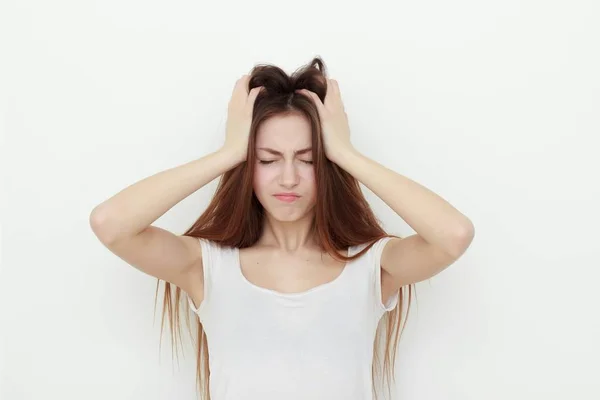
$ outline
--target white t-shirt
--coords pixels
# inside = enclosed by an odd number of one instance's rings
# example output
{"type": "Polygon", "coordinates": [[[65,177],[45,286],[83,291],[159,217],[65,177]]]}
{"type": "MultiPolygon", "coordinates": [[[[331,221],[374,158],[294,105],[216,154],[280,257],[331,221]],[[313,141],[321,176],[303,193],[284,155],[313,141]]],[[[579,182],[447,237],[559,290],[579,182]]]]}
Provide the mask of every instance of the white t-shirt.
{"type": "MultiPolygon", "coordinates": [[[[246,279],[240,270],[239,249],[219,246],[215,243],[204,239],[199,239],[202,251],[204,272],[204,299],[197,309],[189,296],[187,302],[203,324],[207,339],[209,354],[211,400],[255,399],[266,400],[372,400],[371,370],[373,358],[373,346],[378,322],[385,312],[393,309],[399,300],[397,292],[384,306],[381,300],[380,259],[383,246],[391,238],[387,237],[379,240],[361,257],[348,263],[336,279],[300,293],[282,293],[255,285],[246,279]]],[[[367,245],[363,244],[349,249],[352,256],[367,245]]]]}

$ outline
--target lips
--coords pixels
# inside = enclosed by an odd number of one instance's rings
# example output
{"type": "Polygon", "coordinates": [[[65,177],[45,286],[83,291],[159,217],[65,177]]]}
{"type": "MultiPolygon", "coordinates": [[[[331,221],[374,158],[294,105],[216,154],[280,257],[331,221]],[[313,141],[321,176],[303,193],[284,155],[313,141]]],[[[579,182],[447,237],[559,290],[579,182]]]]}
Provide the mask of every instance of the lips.
{"type": "Polygon", "coordinates": [[[300,196],[294,193],[281,193],[279,194],[275,194],[274,197],[281,201],[286,202],[293,202],[297,200],[300,196]]]}

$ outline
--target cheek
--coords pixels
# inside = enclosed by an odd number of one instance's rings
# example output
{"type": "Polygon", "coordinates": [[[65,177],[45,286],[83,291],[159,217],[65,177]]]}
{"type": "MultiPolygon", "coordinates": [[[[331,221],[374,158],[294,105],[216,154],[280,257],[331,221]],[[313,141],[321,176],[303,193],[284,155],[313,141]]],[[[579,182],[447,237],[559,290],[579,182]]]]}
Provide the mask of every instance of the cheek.
{"type": "Polygon", "coordinates": [[[305,168],[300,170],[299,174],[302,180],[313,185],[315,184],[315,175],[314,168],[305,168]]]}
{"type": "Polygon", "coordinates": [[[307,168],[300,172],[300,176],[303,182],[304,191],[311,199],[312,204],[316,195],[316,179],[314,171],[314,168],[307,168]]]}
{"type": "Polygon", "coordinates": [[[253,182],[253,188],[256,193],[260,193],[262,185],[262,178],[257,170],[254,171],[253,182]]]}
{"type": "Polygon", "coordinates": [[[253,184],[254,189],[257,194],[261,193],[267,187],[269,182],[274,178],[270,175],[274,175],[268,169],[264,168],[257,167],[254,171],[253,184]]]}

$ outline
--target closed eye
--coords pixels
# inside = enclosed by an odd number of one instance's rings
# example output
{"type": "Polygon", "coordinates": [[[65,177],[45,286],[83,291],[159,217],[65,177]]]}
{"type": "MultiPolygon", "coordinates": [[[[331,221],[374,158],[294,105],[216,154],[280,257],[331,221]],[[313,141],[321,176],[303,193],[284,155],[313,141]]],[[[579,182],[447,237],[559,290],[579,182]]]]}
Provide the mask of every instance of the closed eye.
{"type": "MultiPolygon", "coordinates": [[[[277,160],[259,160],[259,163],[264,165],[269,164],[270,164],[276,161],[277,160]]],[[[311,160],[300,160],[304,163],[311,165],[313,164],[313,161],[311,160]]]]}

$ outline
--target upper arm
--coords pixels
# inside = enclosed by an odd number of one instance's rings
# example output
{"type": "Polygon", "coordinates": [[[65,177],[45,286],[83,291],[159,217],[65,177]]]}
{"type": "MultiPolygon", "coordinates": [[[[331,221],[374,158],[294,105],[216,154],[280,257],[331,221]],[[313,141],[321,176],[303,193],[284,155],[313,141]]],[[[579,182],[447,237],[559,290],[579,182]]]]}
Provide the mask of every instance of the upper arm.
{"type": "Polygon", "coordinates": [[[150,275],[173,284],[179,287],[188,293],[193,293],[198,299],[198,291],[202,290],[203,269],[201,248],[197,238],[186,236],[179,236],[159,227],[149,226],[141,232],[132,237],[120,239],[113,242],[103,243],[109,250],[132,266],[150,275]]]}
{"type": "Polygon", "coordinates": [[[386,244],[382,252],[381,260],[382,276],[382,287],[384,287],[384,296],[388,295],[397,291],[400,287],[425,280],[430,278],[437,274],[456,261],[459,257],[451,255],[446,251],[437,246],[433,245],[426,241],[418,233],[403,239],[393,238],[386,244]]]}

